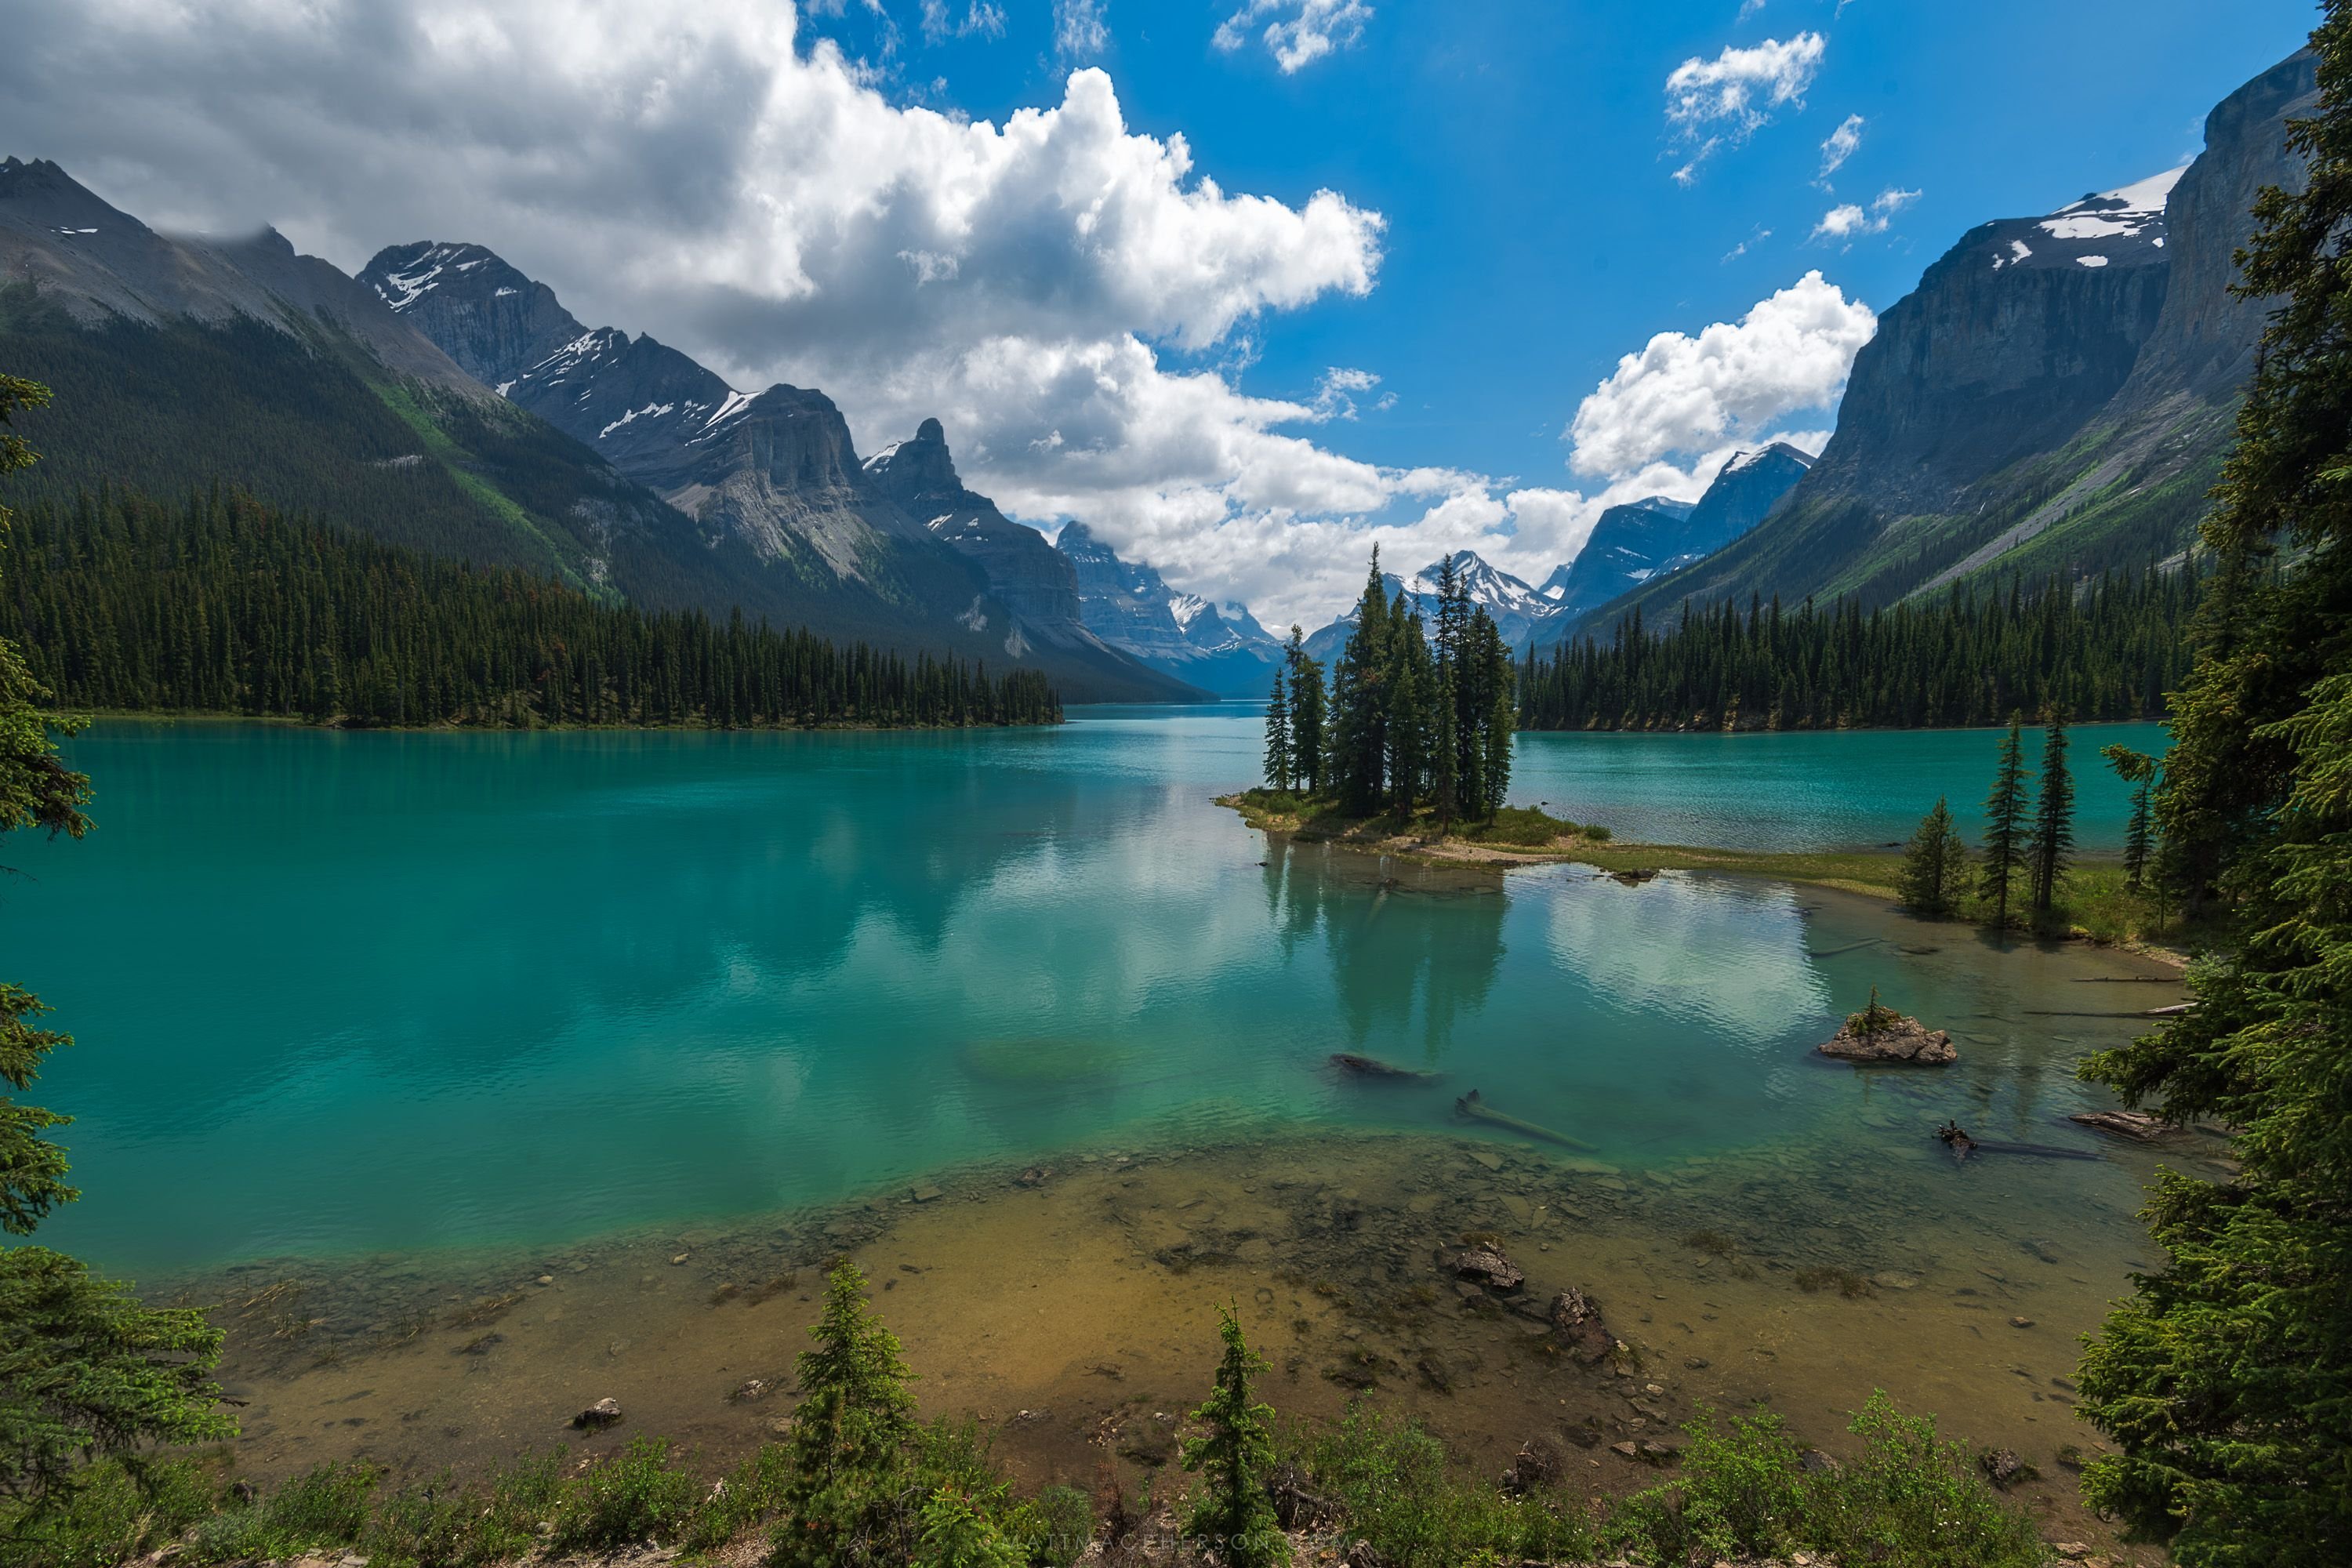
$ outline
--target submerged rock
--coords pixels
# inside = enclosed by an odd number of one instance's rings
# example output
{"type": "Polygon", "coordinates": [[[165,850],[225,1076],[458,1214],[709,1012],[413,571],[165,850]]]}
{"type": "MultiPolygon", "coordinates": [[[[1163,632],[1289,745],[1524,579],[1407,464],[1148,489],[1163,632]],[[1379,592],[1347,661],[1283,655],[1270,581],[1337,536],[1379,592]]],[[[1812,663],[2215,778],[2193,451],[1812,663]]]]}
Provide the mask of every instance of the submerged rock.
{"type": "Polygon", "coordinates": [[[1452,1268],[1458,1277],[1505,1293],[1517,1291],[1522,1288],[1525,1278],[1523,1272],[1511,1263],[1498,1247],[1475,1246],[1454,1257],[1452,1268]]]}
{"type": "Polygon", "coordinates": [[[1819,1054],[1837,1059],[1863,1063],[1946,1066],[1957,1059],[1957,1051],[1947,1030],[1927,1030],[1917,1019],[1881,1007],[1851,1016],[1833,1037],[1818,1047],[1819,1054]]]}
{"type": "Polygon", "coordinates": [[[1605,1326],[1598,1309],[1579,1288],[1571,1287],[1557,1295],[1549,1309],[1549,1319],[1563,1350],[1582,1364],[1594,1365],[1608,1358],[1613,1347],[1613,1338],[1605,1326]]]}
{"type": "Polygon", "coordinates": [[[580,1412],[571,1424],[576,1428],[592,1431],[604,1429],[620,1422],[623,1417],[622,1408],[615,1399],[606,1396],[580,1412]]]}

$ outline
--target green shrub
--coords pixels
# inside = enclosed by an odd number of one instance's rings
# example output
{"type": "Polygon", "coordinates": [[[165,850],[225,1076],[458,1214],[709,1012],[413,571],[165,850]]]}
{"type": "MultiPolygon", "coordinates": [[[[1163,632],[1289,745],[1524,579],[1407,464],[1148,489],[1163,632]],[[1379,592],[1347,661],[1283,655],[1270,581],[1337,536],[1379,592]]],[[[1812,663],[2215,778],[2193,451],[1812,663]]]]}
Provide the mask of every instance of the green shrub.
{"type": "Polygon", "coordinates": [[[1476,841],[1506,844],[1528,847],[1549,847],[1559,837],[1580,835],[1593,837],[1596,831],[1531,807],[1502,807],[1488,821],[1467,824],[1461,830],[1461,836],[1476,841]]]}
{"type": "Polygon", "coordinates": [[[460,1568],[468,1562],[474,1519],[480,1510],[471,1505],[475,1500],[445,1471],[430,1482],[404,1488],[382,1496],[359,1544],[373,1568],[460,1568]]]}
{"type": "Polygon", "coordinates": [[[1843,1562],[1899,1562],[1910,1568],[2040,1568],[2046,1556],[2032,1521],[1990,1489],[1960,1445],[1938,1440],[1933,1418],[1903,1415],[1882,1392],[1874,1393],[1849,1429],[1865,1441],[1863,1453],[1849,1464],[1809,1479],[1810,1544],[1843,1562]]]}
{"type": "Polygon", "coordinates": [[[1734,1417],[1721,1425],[1714,1411],[1703,1408],[1685,1428],[1688,1439],[1678,1480],[1620,1503],[1616,1522],[1622,1549],[1664,1563],[1776,1555],[1799,1545],[1804,1541],[1808,1497],[1800,1450],[1785,1432],[1779,1415],[1765,1413],[1734,1417]]]}
{"type": "Polygon", "coordinates": [[[1485,1556],[1574,1561],[1589,1557],[1597,1542],[1591,1511],[1580,1500],[1540,1491],[1507,1498],[1482,1479],[1465,1475],[1451,1465],[1442,1442],[1414,1423],[1358,1405],[1339,1423],[1292,1442],[1321,1493],[1344,1509],[1348,1531],[1369,1542],[1393,1568],[1454,1568],[1485,1556]]]}
{"type": "Polygon", "coordinates": [[[490,1479],[486,1505],[471,1524],[462,1560],[467,1565],[480,1565],[526,1554],[539,1543],[541,1524],[551,1522],[563,1505],[566,1488],[563,1474],[566,1450],[560,1447],[542,1456],[525,1456],[490,1479]]]}
{"type": "Polygon", "coordinates": [[[327,1463],[316,1467],[255,1500],[215,1513],[198,1526],[185,1555],[194,1563],[226,1563],[247,1558],[289,1557],[356,1544],[368,1526],[372,1497],[382,1473],[370,1465],[327,1463]]]}
{"type": "Polygon", "coordinates": [[[566,1486],[549,1542],[550,1550],[560,1553],[617,1548],[671,1540],[680,1534],[702,1491],[691,1472],[671,1466],[667,1439],[641,1436],[633,1438],[623,1452],[598,1461],[566,1486]]]}
{"type": "Polygon", "coordinates": [[[725,1478],[698,1508],[680,1536],[680,1543],[690,1552],[712,1552],[767,1521],[783,1509],[791,1471],[789,1453],[782,1445],[766,1443],[725,1478]]]}
{"type": "Polygon", "coordinates": [[[1069,1486],[1049,1486],[1035,1498],[1013,1510],[1006,1521],[1006,1533],[1027,1552],[1027,1561],[1040,1568],[1070,1568],[1091,1542],[1097,1528],[1097,1517],[1091,1500],[1084,1493],[1069,1486]]]}
{"type": "Polygon", "coordinates": [[[217,1508],[219,1489],[209,1467],[186,1458],[152,1461],[127,1457],[98,1462],[78,1472],[70,1484],[37,1500],[0,1504],[0,1568],[112,1568],[170,1542],[217,1508]]]}

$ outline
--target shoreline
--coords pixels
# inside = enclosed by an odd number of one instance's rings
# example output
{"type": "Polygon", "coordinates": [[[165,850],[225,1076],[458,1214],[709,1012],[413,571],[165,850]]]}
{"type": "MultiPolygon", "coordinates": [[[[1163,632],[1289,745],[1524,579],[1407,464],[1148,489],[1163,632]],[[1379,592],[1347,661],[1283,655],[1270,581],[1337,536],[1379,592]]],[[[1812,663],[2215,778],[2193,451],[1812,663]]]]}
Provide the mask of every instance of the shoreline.
{"type": "MultiPolygon", "coordinates": [[[[1870,899],[1898,910],[1895,881],[1903,858],[1898,851],[1882,848],[1776,851],[1624,842],[1577,833],[1558,837],[1550,847],[1494,844],[1446,836],[1439,838],[1382,831],[1370,818],[1337,832],[1314,828],[1295,814],[1266,811],[1244,791],[1214,797],[1214,804],[1235,813],[1248,827],[1300,842],[1329,845],[1346,853],[1396,858],[1424,865],[1477,865],[1501,869],[1562,864],[1586,865],[1623,880],[1640,881],[1661,871],[1686,871],[1800,886],[1816,886],[1870,899]]],[[[2181,949],[2119,933],[2104,934],[2076,926],[2063,937],[2021,933],[2026,940],[2078,942],[2122,951],[2185,971],[2192,954],[2181,949]]],[[[2113,854],[2078,855],[2074,868],[2106,869],[2120,863],[2113,854]]],[[[1921,924],[1977,928],[1969,921],[1921,918],[1921,924]]]]}

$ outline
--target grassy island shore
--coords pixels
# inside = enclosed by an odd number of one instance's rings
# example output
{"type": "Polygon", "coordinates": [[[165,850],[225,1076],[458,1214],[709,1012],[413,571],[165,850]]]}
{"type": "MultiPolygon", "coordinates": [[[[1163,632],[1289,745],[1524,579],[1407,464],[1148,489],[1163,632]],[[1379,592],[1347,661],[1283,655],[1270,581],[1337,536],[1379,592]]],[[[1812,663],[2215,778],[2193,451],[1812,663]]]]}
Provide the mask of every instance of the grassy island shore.
{"type": "MultiPolygon", "coordinates": [[[[1441,824],[1433,816],[1349,817],[1327,799],[1257,787],[1218,797],[1216,803],[1235,811],[1249,826],[1306,841],[1431,863],[1479,863],[1502,867],[1576,862],[1621,877],[1638,878],[1664,870],[1699,871],[1822,887],[1899,904],[1898,878],[1903,858],[1895,847],[1785,851],[1622,842],[1604,826],[1576,823],[1533,808],[1504,807],[1491,821],[1441,824]]],[[[2052,920],[2032,934],[2053,940],[2076,940],[2126,947],[2180,963],[2200,934],[2126,886],[2123,865],[2115,858],[2085,858],[2062,874],[2052,920]]]]}

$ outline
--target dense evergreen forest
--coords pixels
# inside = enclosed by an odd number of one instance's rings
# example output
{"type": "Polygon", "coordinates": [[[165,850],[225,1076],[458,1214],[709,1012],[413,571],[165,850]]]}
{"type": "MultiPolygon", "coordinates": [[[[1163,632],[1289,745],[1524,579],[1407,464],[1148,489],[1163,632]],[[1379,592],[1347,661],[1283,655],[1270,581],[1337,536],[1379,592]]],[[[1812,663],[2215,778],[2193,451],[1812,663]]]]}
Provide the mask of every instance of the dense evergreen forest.
{"type": "Polygon", "coordinates": [[[723,625],[698,611],[640,612],[507,566],[477,568],[288,516],[243,494],[216,491],[173,505],[104,489],[63,505],[42,501],[16,517],[0,578],[0,636],[21,646],[33,676],[66,709],[207,711],[376,725],[705,725],[720,728],[847,724],[950,726],[1059,721],[1060,700],[1042,674],[1024,670],[997,677],[953,659],[913,658],[734,617],[723,625]]]}
{"type": "Polygon", "coordinates": [[[2190,650],[2183,634],[2201,597],[2202,579],[2195,571],[2149,568],[2070,584],[2055,577],[2032,590],[2018,578],[1980,588],[1956,583],[1941,596],[1865,612],[1851,598],[1820,610],[1810,600],[1790,614],[1776,601],[1689,611],[1661,634],[1641,623],[1638,606],[1606,644],[1589,637],[1559,647],[1547,663],[1531,652],[1520,676],[1520,726],[1528,729],[1955,727],[2002,723],[2012,712],[2051,710],[2074,721],[2157,719],[2189,668],[2190,650]]]}
{"type": "Polygon", "coordinates": [[[1276,676],[1266,715],[1265,768],[1269,789],[1331,799],[1349,816],[1387,815],[1407,821],[1424,809],[1441,822],[1494,819],[1507,794],[1512,752],[1514,666],[1494,620],[1470,599],[1450,557],[1442,564],[1433,627],[1400,592],[1392,602],[1386,595],[1376,546],[1349,636],[1335,660],[1327,689],[1321,663],[1306,653],[1299,629],[1294,626],[1285,665],[1276,676]]]}

